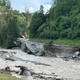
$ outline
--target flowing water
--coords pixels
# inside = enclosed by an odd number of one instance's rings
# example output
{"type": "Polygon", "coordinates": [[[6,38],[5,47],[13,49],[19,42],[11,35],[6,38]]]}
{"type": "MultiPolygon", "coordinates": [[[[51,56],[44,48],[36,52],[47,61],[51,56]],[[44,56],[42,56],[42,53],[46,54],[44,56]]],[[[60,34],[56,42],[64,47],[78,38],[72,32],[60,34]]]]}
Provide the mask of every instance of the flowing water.
{"type": "MultiPolygon", "coordinates": [[[[24,66],[33,71],[37,73],[42,73],[47,75],[43,75],[46,77],[57,77],[55,76],[60,77],[67,78],[76,79],[80,79],[80,61],[68,60],[70,61],[64,61],[64,60],[60,58],[48,57],[43,57],[42,55],[42,57],[31,55],[28,54],[24,52],[19,49],[0,49],[0,51],[5,51],[9,52],[3,57],[7,57],[5,56],[9,57],[9,56],[14,58],[15,60],[16,61],[5,60],[2,56],[2,59],[0,56],[0,62],[1,60],[0,64],[0,68],[6,68],[4,67],[9,66],[11,70],[21,71],[19,70],[21,69],[14,67],[17,66],[24,66]],[[16,53],[13,53],[14,52],[16,53]],[[45,64],[47,65],[44,65],[45,64]]],[[[23,78],[25,80],[43,80],[41,79],[33,79],[33,77],[31,76],[21,76],[18,74],[16,74],[12,73],[12,76],[17,76],[15,77],[23,78]]]]}

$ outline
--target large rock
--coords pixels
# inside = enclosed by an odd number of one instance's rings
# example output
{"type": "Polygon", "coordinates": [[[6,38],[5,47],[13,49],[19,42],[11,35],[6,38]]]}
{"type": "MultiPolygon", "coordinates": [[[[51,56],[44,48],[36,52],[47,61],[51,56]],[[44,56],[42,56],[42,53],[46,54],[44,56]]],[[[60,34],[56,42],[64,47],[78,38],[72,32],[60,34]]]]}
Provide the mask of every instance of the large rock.
{"type": "Polygon", "coordinates": [[[73,58],[77,58],[80,54],[80,52],[78,50],[73,56],[73,58]]]}
{"type": "Polygon", "coordinates": [[[63,80],[63,78],[61,77],[56,77],[56,80],[63,80]]]}
{"type": "Polygon", "coordinates": [[[23,75],[27,76],[31,76],[31,73],[29,71],[25,70],[24,72],[23,70],[23,75]]]}
{"type": "Polygon", "coordinates": [[[44,50],[40,50],[39,52],[34,55],[36,56],[44,56],[46,52],[44,50]]]}

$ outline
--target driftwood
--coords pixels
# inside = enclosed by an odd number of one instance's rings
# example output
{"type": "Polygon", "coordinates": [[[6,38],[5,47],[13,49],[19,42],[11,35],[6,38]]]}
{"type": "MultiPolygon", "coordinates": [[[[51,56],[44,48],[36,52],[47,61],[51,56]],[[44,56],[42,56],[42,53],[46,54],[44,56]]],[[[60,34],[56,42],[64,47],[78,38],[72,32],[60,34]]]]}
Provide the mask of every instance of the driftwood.
{"type": "Polygon", "coordinates": [[[31,74],[35,74],[38,75],[38,73],[36,73],[27,68],[28,67],[22,66],[14,66],[16,67],[20,67],[21,73],[20,71],[20,75],[22,75],[22,73],[26,70],[30,72],[31,74]]]}
{"type": "Polygon", "coordinates": [[[20,67],[21,73],[20,71],[20,75],[22,75],[22,73],[26,70],[30,72],[32,76],[34,74],[39,76],[39,78],[47,79],[43,76],[42,76],[38,73],[32,71],[26,67],[24,66],[14,66],[16,67],[20,67]]]}
{"type": "Polygon", "coordinates": [[[5,58],[5,60],[7,60],[16,61],[14,59],[10,58],[5,58]]]}
{"type": "Polygon", "coordinates": [[[10,67],[8,66],[6,67],[4,68],[6,69],[0,69],[0,73],[7,74],[11,75],[11,71],[12,72],[18,73],[20,71],[10,70],[10,67]]]}
{"type": "Polygon", "coordinates": [[[14,72],[18,73],[20,71],[11,70],[9,66],[7,66],[6,68],[5,66],[5,71],[14,72]]]}

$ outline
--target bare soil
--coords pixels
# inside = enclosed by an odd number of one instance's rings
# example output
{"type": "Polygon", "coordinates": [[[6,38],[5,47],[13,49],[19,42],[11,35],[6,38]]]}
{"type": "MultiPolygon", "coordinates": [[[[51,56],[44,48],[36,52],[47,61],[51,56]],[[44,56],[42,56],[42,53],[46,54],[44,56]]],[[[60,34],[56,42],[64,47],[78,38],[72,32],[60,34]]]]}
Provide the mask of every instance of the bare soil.
{"type": "Polygon", "coordinates": [[[48,46],[47,45],[44,49],[51,52],[52,53],[57,54],[61,56],[68,56],[75,53],[75,52],[80,51],[80,47],[74,46],[62,46],[58,45],[60,46],[50,46],[50,47],[48,46]]]}

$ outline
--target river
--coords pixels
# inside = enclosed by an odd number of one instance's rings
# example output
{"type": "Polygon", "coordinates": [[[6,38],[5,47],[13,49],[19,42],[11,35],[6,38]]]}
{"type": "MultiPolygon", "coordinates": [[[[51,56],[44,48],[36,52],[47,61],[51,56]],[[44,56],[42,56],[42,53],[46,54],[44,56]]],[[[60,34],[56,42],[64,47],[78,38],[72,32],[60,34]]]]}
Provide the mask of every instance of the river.
{"type": "MultiPolygon", "coordinates": [[[[52,57],[46,57],[40,56],[42,57],[38,56],[30,55],[26,53],[19,49],[0,49],[0,51],[5,51],[9,52],[3,57],[10,57],[8,56],[15,58],[15,61],[6,60],[2,57],[0,57],[0,62],[1,60],[0,64],[0,68],[6,68],[4,67],[9,66],[11,70],[15,70],[17,71],[19,70],[20,72],[20,69],[15,67],[16,66],[24,66],[33,71],[37,73],[40,73],[47,74],[43,76],[48,77],[59,77],[68,78],[73,80],[74,79],[80,79],[80,61],[68,60],[70,61],[65,61],[59,57],[56,58],[52,57]]],[[[21,76],[17,74],[13,74],[12,72],[12,76],[17,76],[15,77],[23,78],[25,80],[43,80],[41,79],[33,79],[33,77],[31,76],[21,76]]]]}

